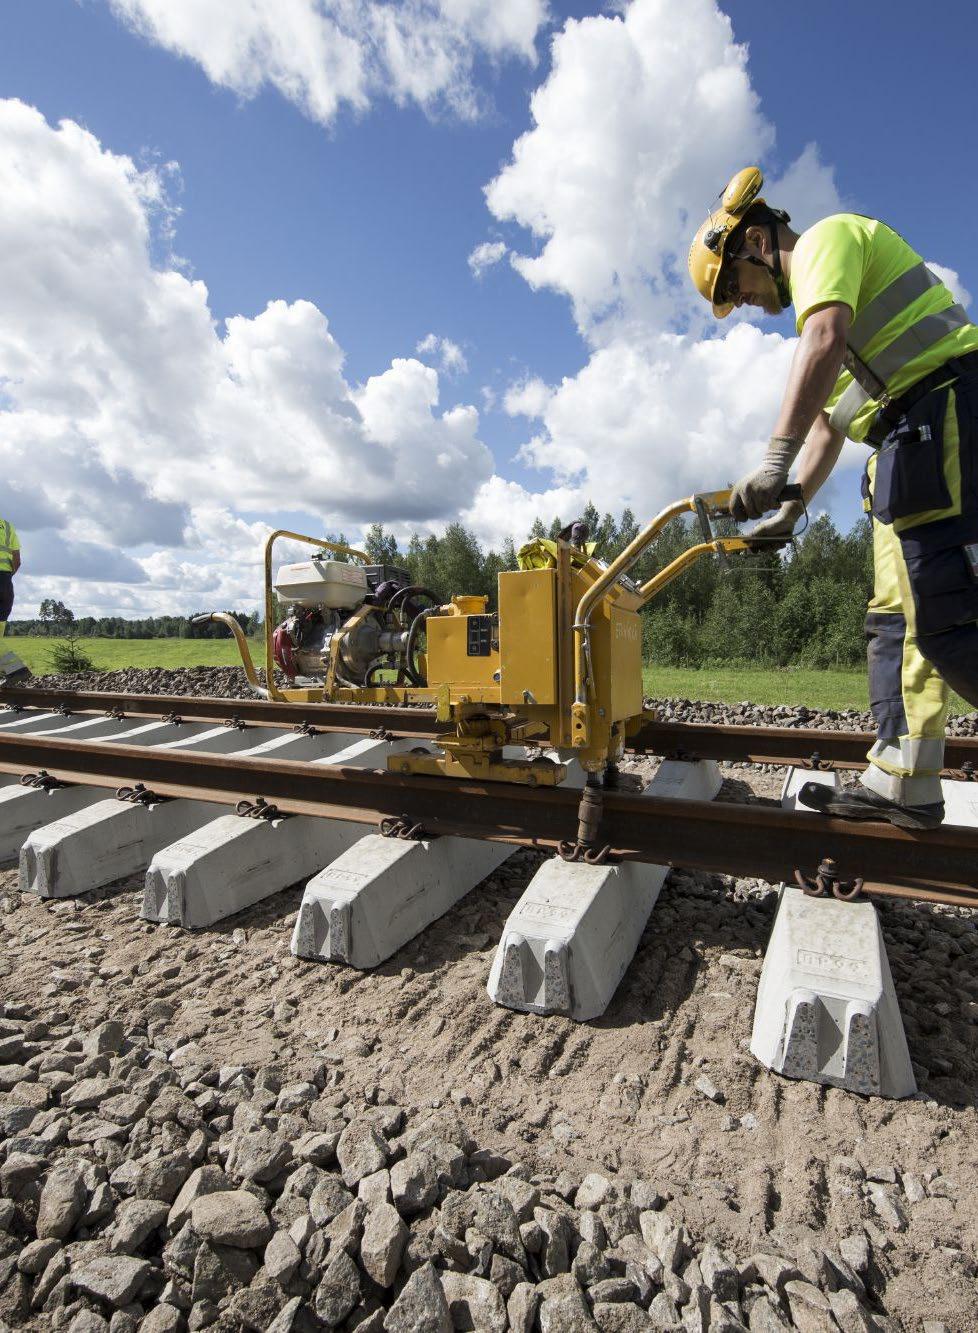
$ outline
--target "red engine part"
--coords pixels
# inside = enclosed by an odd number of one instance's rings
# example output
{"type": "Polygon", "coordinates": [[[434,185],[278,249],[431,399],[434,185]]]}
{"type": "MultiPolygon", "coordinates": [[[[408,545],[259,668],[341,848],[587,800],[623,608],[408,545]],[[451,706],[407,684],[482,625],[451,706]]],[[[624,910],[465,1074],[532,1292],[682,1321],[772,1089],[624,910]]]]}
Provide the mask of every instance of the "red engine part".
{"type": "Polygon", "coordinates": [[[296,645],[289,630],[284,623],[274,629],[272,640],[273,657],[276,664],[286,675],[290,682],[294,682],[296,674],[294,655],[296,645]]]}

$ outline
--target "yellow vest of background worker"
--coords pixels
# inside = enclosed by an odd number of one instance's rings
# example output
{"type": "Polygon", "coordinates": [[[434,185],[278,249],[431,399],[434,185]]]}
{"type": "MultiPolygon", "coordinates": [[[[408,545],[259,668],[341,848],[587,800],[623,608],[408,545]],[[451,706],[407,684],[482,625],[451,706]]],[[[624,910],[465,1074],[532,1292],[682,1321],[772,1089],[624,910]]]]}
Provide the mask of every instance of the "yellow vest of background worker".
{"type": "Polygon", "coordinates": [[[14,555],[20,551],[20,542],[13,524],[6,520],[0,518],[0,573],[5,572],[13,573],[14,569],[14,555]]]}
{"type": "Polygon", "coordinates": [[[13,602],[12,576],[19,564],[20,543],[14,525],[7,520],[0,518],[0,638],[6,633],[6,624],[13,602]]]}
{"type": "MultiPolygon", "coordinates": [[[[0,639],[4,636],[13,601],[13,577],[20,565],[20,544],[14,525],[7,520],[0,519],[0,639]]],[[[17,683],[28,678],[32,673],[15,653],[8,651],[0,655],[0,688],[6,683],[17,683]]]]}

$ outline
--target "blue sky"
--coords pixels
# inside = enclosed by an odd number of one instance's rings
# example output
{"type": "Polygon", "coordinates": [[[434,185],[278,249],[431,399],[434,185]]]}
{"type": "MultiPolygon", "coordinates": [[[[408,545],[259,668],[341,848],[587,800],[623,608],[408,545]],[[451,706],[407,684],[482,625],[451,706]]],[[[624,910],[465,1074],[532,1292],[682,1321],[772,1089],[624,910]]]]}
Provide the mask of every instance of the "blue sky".
{"type": "MultiPolygon", "coordinates": [[[[321,369],[307,367],[315,329],[282,344],[279,379],[270,379],[280,328],[262,328],[267,302],[309,303],[343,352],[337,432],[309,436],[310,460],[336,449],[330,477],[389,470],[388,489],[372,476],[378,511],[403,534],[461,513],[487,543],[593,495],[599,504],[640,511],[673,494],[724,483],[759,450],[791,344],[741,328],[714,354],[692,346],[717,332],[692,311],[679,278],[686,215],[694,224],[730,171],[759,159],[775,180],[815,143],[793,186],[803,210],[826,211],[826,200],[885,217],[932,260],[978,291],[972,244],[972,95],[967,57],[976,25],[971,5],[947,2],[917,41],[919,6],[825,3],[811,8],[733,0],[719,7],[748,51],[742,82],[689,142],[652,122],[666,117],[685,87],[662,91],[662,105],[633,76],[635,52],[654,69],[656,44],[676,40],[696,75],[730,65],[713,0],[690,0],[684,7],[637,0],[625,6],[626,26],[598,5],[554,3],[534,31],[532,64],[513,28],[487,36],[474,22],[451,32],[450,53],[479,104],[478,114],[461,113],[439,94],[388,96],[382,69],[361,107],[315,116],[267,80],[255,91],[216,86],[211,33],[144,31],[159,0],[6,0],[0,46],[0,98],[22,100],[47,124],[15,127],[38,160],[55,143],[55,126],[72,120],[95,138],[63,166],[78,184],[78,211],[50,221],[51,200],[24,197],[22,270],[36,264],[52,317],[74,311],[80,330],[93,311],[63,276],[70,263],[85,269],[85,244],[102,265],[109,241],[84,236],[85,183],[102,164],[125,158],[152,175],[176,208],[169,239],[158,229],[138,281],[163,271],[207,285],[200,321],[214,320],[216,349],[225,335],[224,319],[244,316],[248,354],[223,374],[220,395],[247,378],[260,332],[261,380],[227,416],[227,440],[214,444],[223,416],[192,402],[161,424],[150,360],[129,365],[126,350],[147,320],[156,328],[175,316],[143,297],[139,323],[100,330],[103,348],[78,373],[112,385],[112,408],[85,418],[76,393],[54,407],[37,384],[76,372],[87,340],[79,333],[70,350],[47,356],[43,326],[24,317],[21,340],[0,361],[0,442],[20,460],[14,475],[25,547],[20,610],[42,595],[65,595],[80,607],[135,614],[188,598],[244,599],[263,521],[302,521],[352,534],[364,527],[367,511],[347,498],[332,504],[329,479],[306,485],[303,436],[294,426],[325,392],[321,369]],[[398,360],[422,360],[438,372],[433,428],[449,439],[428,455],[418,434],[398,435],[399,397],[366,411],[362,455],[345,438],[360,388],[398,360]],[[617,58],[648,100],[648,118],[594,90],[617,58]],[[144,503],[146,541],[80,504],[116,503],[97,477],[119,480],[119,494],[137,515],[144,503]],[[65,261],[57,273],[31,252],[32,210],[43,210],[65,261]],[[420,487],[447,468],[427,516],[423,496],[397,509],[415,457],[420,487]],[[51,458],[37,453],[38,472],[23,469],[25,443],[43,410],[51,458]],[[510,254],[476,278],[467,258],[479,243],[503,241],[510,254]],[[30,577],[31,547],[61,539],[66,556],[30,577]],[[460,348],[467,368],[454,370],[437,352],[417,353],[426,334],[460,348]],[[610,223],[574,215],[607,190],[610,223]],[[534,162],[512,169],[515,142],[531,133],[534,162]],[[549,82],[550,99],[535,131],[530,96],[549,82]],[[185,492],[163,476],[170,439],[185,492]],[[664,187],[654,164],[674,152],[680,162],[664,187]],[[107,442],[107,420],[131,422],[131,436],[107,442]],[[513,254],[541,262],[530,279],[508,261],[513,254]],[[234,432],[254,430],[255,445],[235,454],[234,432]],[[647,171],[645,194],[622,192],[630,177],[647,171]],[[80,480],[70,471],[90,449],[93,471],[80,480]],[[240,567],[234,578],[219,569],[228,546],[240,567]],[[697,373],[730,384],[698,392],[697,373]],[[189,524],[182,538],[166,516],[179,511],[189,524]],[[494,213],[484,189],[502,180],[494,213]],[[214,478],[198,466],[213,447],[214,478]],[[229,471],[249,472],[237,495],[229,471]],[[681,363],[669,339],[685,332],[681,363]],[[616,156],[616,175],[604,171],[605,156],[616,156]]],[[[825,494],[826,504],[844,526],[857,513],[852,465],[825,494]]],[[[179,365],[178,337],[162,339],[176,387],[195,375],[195,364],[179,365]]],[[[508,11],[542,10],[542,0],[509,0],[508,11]]],[[[421,380],[389,387],[415,395],[421,380]]]]}

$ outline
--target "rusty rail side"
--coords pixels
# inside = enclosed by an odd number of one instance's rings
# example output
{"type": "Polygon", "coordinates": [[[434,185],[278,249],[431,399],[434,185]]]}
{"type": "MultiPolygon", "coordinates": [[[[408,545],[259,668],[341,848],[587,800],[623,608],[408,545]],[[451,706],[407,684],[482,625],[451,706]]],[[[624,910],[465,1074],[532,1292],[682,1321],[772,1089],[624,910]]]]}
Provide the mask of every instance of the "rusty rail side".
{"type": "Polygon", "coordinates": [[[346,704],[320,704],[277,702],[255,699],[229,699],[205,696],[147,695],[92,691],[62,691],[44,688],[16,687],[0,691],[0,705],[12,704],[18,707],[54,710],[66,708],[73,714],[101,714],[118,712],[130,716],[165,716],[175,713],[186,720],[219,722],[239,719],[247,724],[287,728],[307,724],[323,731],[367,732],[382,727],[408,737],[429,738],[445,728],[436,723],[432,709],[346,704]]]}
{"type": "MultiPolygon", "coordinates": [[[[387,815],[402,816],[433,834],[455,834],[553,850],[576,829],[578,791],[459,781],[287,761],[140,748],[101,742],[80,743],[57,737],[0,735],[0,771],[17,773],[42,768],[63,780],[107,787],[142,781],[159,794],[231,803],[260,796],[286,813],[342,818],[373,825],[387,815]]],[[[950,826],[918,835],[881,824],[859,824],[761,806],[681,801],[607,793],[600,835],[623,858],[777,881],[790,878],[795,868],[812,877],[825,858],[833,858],[840,880],[862,879],[867,892],[978,906],[978,830],[950,826]]]]}

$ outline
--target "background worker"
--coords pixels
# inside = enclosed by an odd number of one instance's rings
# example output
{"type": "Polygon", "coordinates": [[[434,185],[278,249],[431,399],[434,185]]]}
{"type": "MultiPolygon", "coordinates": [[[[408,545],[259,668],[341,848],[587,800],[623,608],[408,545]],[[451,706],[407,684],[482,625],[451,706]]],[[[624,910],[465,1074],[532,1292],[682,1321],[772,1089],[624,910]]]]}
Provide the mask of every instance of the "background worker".
{"type": "Polygon", "coordinates": [[[759,536],[789,536],[805,508],[801,502],[778,503],[796,457],[804,501],[809,504],[836,464],[846,436],[873,447],[863,481],[864,508],[872,514],[875,585],[867,622],[870,693],[879,736],[857,788],[841,792],[811,782],[798,795],[808,807],[849,818],[885,819],[908,828],[934,828],[945,816],[940,783],[948,684],[978,707],[978,331],[938,277],[896,232],[877,219],[846,213],[829,216],[799,235],[788,226],[789,216],[760,197],[763,176],[751,167],[732,177],[719,207],[697,231],[689,255],[690,276],[718,319],[747,304],[775,316],[793,304],[800,336],[767,455],[732,488],[731,513],[740,521],[779,511],[755,530],[759,536]]]}
{"type": "MultiPolygon", "coordinates": [[[[13,524],[8,520],[0,518],[0,638],[4,637],[14,598],[13,577],[21,567],[20,542],[13,524]]],[[[8,651],[0,655],[0,685],[29,677],[31,673],[15,653],[8,651]]]]}

